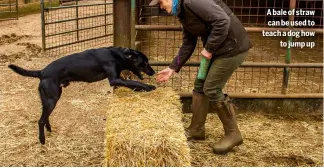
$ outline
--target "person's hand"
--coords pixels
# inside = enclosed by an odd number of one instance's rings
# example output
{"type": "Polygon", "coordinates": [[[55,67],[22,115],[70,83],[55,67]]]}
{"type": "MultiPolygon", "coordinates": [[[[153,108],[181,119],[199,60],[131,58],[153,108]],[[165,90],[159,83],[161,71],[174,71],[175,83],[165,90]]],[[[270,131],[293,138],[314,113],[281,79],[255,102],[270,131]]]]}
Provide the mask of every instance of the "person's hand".
{"type": "Polygon", "coordinates": [[[168,68],[165,69],[157,73],[157,78],[155,79],[159,82],[164,82],[168,80],[172,75],[175,71],[175,70],[168,68]]]}
{"type": "Polygon", "coordinates": [[[209,52],[204,49],[206,48],[204,48],[201,53],[202,55],[208,59],[211,59],[212,55],[212,53],[209,53],[209,52]]]}

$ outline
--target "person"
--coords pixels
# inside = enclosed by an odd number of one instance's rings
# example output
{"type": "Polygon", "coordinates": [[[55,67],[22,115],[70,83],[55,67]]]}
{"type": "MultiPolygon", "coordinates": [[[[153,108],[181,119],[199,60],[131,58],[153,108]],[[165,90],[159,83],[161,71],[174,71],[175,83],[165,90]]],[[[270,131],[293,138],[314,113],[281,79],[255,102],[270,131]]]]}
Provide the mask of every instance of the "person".
{"type": "Polygon", "coordinates": [[[204,80],[196,78],[194,84],[194,88],[192,92],[192,116],[190,126],[186,129],[186,135],[188,140],[205,140],[205,124],[207,115],[209,108],[216,112],[222,124],[225,134],[219,141],[212,145],[213,152],[217,154],[225,154],[230,151],[233,147],[237,146],[243,143],[243,139],[237,124],[235,112],[231,100],[228,96],[221,91],[233,73],[244,61],[252,44],[244,27],[240,21],[222,0],[152,0],[148,6],[158,5],[169,13],[177,17],[182,26],[183,37],[182,45],[179,50],[177,55],[173,60],[169,67],[157,73],[156,82],[166,82],[174,73],[178,73],[187,60],[190,58],[196,47],[198,37],[200,37],[203,43],[203,49],[200,54],[210,60],[210,64],[206,78],[204,80]]]}

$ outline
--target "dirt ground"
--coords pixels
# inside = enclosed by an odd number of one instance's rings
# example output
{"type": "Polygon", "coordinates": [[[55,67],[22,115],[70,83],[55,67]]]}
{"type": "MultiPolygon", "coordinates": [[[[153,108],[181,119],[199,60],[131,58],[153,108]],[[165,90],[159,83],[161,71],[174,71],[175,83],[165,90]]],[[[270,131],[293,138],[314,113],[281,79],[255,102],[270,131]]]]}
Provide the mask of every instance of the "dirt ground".
{"type": "MultiPolygon", "coordinates": [[[[40,15],[36,14],[20,18],[16,21],[0,22],[0,125],[0,166],[102,166],[104,157],[105,120],[106,116],[104,106],[110,90],[106,80],[92,84],[80,83],[73,83],[68,87],[63,89],[63,94],[50,118],[53,133],[46,133],[46,144],[41,146],[38,142],[38,120],[40,116],[41,107],[37,89],[38,85],[38,79],[22,77],[7,68],[8,63],[14,63],[28,69],[40,69],[57,58],[40,54],[41,39],[40,32],[40,15]]],[[[189,143],[192,150],[192,166],[323,166],[323,137],[322,114],[315,118],[310,116],[296,117],[291,113],[289,118],[276,114],[254,113],[244,112],[237,115],[239,124],[244,138],[244,144],[237,148],[233,152],[226,155],[214,155],[209,146],[220,138],[222,134],[222,128],[220,122],[215,114],[210,114],[207,119],[206,129],[207,141],[195,141],[189,143]]],[[[189,126],[190,114],[186,114],[184,118],[184,125],[189,126]]]]}
{"type": "Polygon", "coordinates": [[[40,29],[40,15],[36,14],[20,18],[18,21],[2,22],[0,24],[1,29],[6,31],[0,31],[1,58],[0,75],[0,80],[1,84],[0,88],[0,118],[2,122],[0,124],[1,129],[0,148],[1,152],[0,163],[1,166],[100,166],[103,159],[104,150],[105,122],[105,109],[100,108],[100,104],[106,103],[107,93],[109,90],[107,81],[98,82],[93,84],[87,84],[83,83],[73,84],[63,90],[62,97],[58,103],[51,117],[51,121],[53,132],[46,135],[47,144],[43,146],[39,145],[38,140],[38,128],[37,124],[41,111],[41,106],[37,88],[39,80],[31,78],[25,78],[13,73],[7,67],[7,63],[14,63],[28,69],[40,69],[55,59],[54,57],[48,57],[40,53],[41,40],[40,29]],[[22,43],[27,45],[20,45],[22,43]]]}

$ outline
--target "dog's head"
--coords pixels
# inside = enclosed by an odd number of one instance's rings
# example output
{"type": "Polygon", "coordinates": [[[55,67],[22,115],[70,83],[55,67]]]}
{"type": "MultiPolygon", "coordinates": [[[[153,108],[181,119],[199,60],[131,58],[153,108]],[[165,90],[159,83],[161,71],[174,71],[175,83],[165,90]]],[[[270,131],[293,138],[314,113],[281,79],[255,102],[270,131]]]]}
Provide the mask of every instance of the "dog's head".
{"type": "Polygon", "coordinates": [[[141,73],[142,72],[150,76],[152,76],[156,73],[155,72],[150,65],[148,61],[148,59],[146,55],[139,51],[127,48],[126,47],[123,51],[123,53],[126,59],[127,69],[131,71],[142,80],[144,79],[141,73]]]}

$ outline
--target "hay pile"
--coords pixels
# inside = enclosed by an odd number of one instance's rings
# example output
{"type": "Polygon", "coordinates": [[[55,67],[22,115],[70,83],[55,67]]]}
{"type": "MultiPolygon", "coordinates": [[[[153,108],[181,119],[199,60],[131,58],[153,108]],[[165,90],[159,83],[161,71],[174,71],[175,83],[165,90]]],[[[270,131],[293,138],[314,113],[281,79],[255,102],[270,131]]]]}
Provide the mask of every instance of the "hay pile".
{"type": "Polygon", "coordinates": [[[182,120],[181,104],[178,95],[170,89],[163,88],[159,88],[151,92],[137,92],[124,88],[117,88],[113,96],[109,99],[107,117],[107,126],[105,162],[107,166],[116,167],[120,166],[127,167],[131,166],[135,167],[140,166],[151,167],[162,166],[179,167],[190,166],[191,161],[190,150],[184,132],[182,120]]]}

